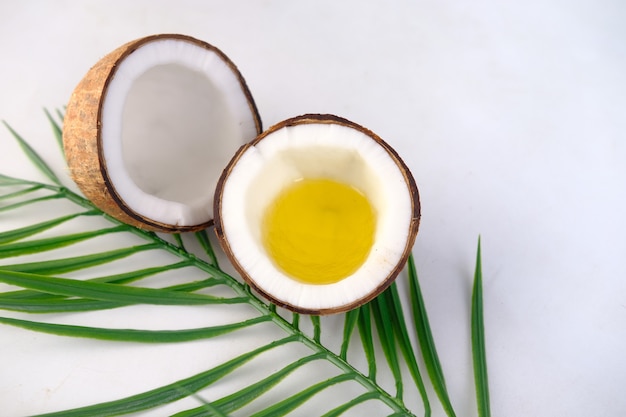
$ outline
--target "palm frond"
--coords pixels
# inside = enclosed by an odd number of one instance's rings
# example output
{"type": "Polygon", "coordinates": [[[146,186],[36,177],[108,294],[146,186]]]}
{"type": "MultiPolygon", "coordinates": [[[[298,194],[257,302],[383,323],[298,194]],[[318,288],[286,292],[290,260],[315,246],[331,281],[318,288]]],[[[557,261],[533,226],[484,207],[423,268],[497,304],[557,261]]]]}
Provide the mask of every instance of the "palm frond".
{"type": "MultiPolygon", "coordinates": [[[[183,343],[206,340],[221,340],[225,337],[256,337],[260,329],[272,329],[276,336],[195,375],[149,390],[123,398],[51,413],[46,416],[119,415],[153,409],[188,397],[200,403],[192,408],[182,403],[174,415],[181,417],[214,415],[223,416],[239,411],[254,416],[278,416],[311,406],[323,417],[339,416],[351,412],[370,415],[412,416],[420,406],[425,416],[430,416],[430,404],[418,364],[417,352],[410,341],[407,310],[394,284],[378,298],[352,311],[333,318],[344,334],[336,351],[324,345],[325,326],[319,316],[309,316],[307,321],[297,314],[287,313],[257,297],[248,286],[221,269],[206,230],[193,234],[203,254],[188,252],[182,236],[174,235],[174,243],[156,234],[122,224],[104,214],[83,197],[70,190],[26,141],[7,125],[27,156],[51,183],[42,183],[0,175],[0,213],[14,214],[24,207],[61,200],[73,207],[47,217],[47,210],[38,210],[29,224],[0,231],[0,282],[11,287],[0,294],[0,308],[14,315],[0,317],[0,324],[59,336],[96,339],[106,343],[183,343]],[[170,306],[219,309],[222,323],[201,327],[164,329],[121,328],[79,325],[71,322],[82,312],[128,308],[135,305],[170,306]],[[215,399],[211,389],[223,378],[236,371],[251,375],[271,352],[288,348],[296,354],[283,356],[276,369],[255,380],[244,379],[247,383],[215,399]],[[305,385],[295,387],[287,381],[300,372],[310,373],[311,367],[328,371],[307,379],[305,385]],[[29,318],[33,314],[64,313],[65,323],[54,322],[58,317],[39,321],[29,318]],[[137,259],[152,254],[150,265],[137,269],[137,259]],[[345,392],[319,404],[318,397],[328,398],[330,390],[345,392]],[[235,306],[246,307],[245,313],[229,314],[235,306]],[[408,369],[411,379],[407,380],[402,369],[408,369]]],[[[417,336],[431,382],[449,416],[454,415],[447,394],[411,257],[408,270],[417,336]]],[[[45,110],[56,138],[61,146],[60,111],[55,116],[45,110]]],[[[475,320],[477,326],[482,328],[482,321],[475,320]]]]}

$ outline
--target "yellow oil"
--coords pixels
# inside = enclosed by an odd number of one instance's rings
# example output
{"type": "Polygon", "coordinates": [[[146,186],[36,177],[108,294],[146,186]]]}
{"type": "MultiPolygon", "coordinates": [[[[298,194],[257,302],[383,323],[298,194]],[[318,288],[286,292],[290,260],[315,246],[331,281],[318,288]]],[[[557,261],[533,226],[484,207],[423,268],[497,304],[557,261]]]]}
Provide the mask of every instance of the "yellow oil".
{"type": "Polygon", "coordinates": [[[262,224],[262,236],[265,247],[277,266],[292,278],[306,283],[325,284],[337,282],[353,273],[363,264],[369,253],[373,244],[376,221],[375,211],[366,196],[354,187],[331,179],[301,179],[296,181],[280,193],[265,212],[262,224]]]}

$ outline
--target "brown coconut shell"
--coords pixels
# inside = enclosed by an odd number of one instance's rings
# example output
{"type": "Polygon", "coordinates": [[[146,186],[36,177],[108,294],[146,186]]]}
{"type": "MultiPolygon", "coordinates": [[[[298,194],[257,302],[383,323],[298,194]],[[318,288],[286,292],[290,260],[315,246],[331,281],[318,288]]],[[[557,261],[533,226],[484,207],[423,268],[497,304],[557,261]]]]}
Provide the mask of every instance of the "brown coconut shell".
{"type": "Polygon", "coordinates": [[[200,230],[212,225],[213,219],[198,225],[182,226],[167,224],[147,218],[129,208],[118,194],[108,174],[106,161],[103,155],[101,132],[101,113],[108,86],[115,74],[117,65],[142,45],[162,39],[176,39],[192,43],[216,54],[226,63],[237,77],[242,91],[246,97],[255,121],[257,133],[262,131],[261,119],[252,96],[243,77],[233,62],[216,47],[205,42],[185,35],[175,34],[159,34],[136,39],[119,47],[105,56],[93,66],[75,88],[69,101],[64,119],[63,136],[63,144],[66,158],[71,176],[86,197],[104,212],[123,222],[142,229],[163,232],[183,232],[200,230]]]}
{"type": "Polygon", "coordinates": [[[403,269],[414,245],[419,227],[421,215],[421,207],[418,188],[414,179],[408,167],[392,147],[372,131],[360,125],[346,119],[330,114],[306,114],[282,121],[266,130],[252,141],[244,145],[238,150],[224,170],[217,184],[214,199],[214,228],[220,244],[232,264],[246,282],[256,291],[276,305],[290,310],[297,313],[315,315],[327,315],[345,312],[358,307],[372,300],[390,286],[403,269]],[[223,217],[229,215],[221,209],[224,186],[230,174],[246,150],[256,145],[270,134],[285,127],[294,126],[301,124],[338,124],[358,130],[376,141],[389,155],[393,159],[403,176],[411,197],[411,206],[412,217],[410,223],[405,246],[400,260],[376,289],[362,298],[347,304],[333,308],[312,310],[280,300],[275,297],[256,282],[254,278],[247,273],[233,253],[223,228],[223,217]]]}

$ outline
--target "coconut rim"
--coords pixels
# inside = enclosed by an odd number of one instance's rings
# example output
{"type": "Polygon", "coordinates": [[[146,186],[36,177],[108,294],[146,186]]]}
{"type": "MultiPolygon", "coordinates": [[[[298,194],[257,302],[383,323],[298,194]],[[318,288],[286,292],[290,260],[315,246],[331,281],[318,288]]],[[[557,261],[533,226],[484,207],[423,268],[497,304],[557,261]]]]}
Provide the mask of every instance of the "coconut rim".
{"type": "Polygon", "coordinates": [[[133,224],[150,230],[166,232],[181,232],[201,230],[213,225],[214,219],[197,224],[186,225],[170,224],[147,217],[129,206],[117,190],[114,182],[111,178],[105,155],[102,133],[102,121],[104,104],[106,100],[108,90],[117,73],[120,63],[136,50],[149,43],[164,40],[171,40],[187,42],[204,49],[214,54],[226,65],[236,78],[250,110],[257,134],[262,131],[262,125],[259,113],[251,93],[242,75],[234,63],[229,57],[218,48],[206,42],[187,35],[177,34],[158,34],[140,38],[121,46],[123,50],[112,64],[103,84],[101,92],[98,98],[96,118],[96,141],[99,169],[104,185],[115,205],[127,216],[131,219],[133,224]]]}
{"type": "Polygon", "coordinates": [[[256,291],[273,303],[297,313],[316,315],[323,315],[339,313],[351,310],[371,300],[388,288],[403,269],[414,244],[419,227],[421,215],[421,207],[417,185],[408,167],[393,148],[386,142],[372,131],[358,124],[344,118],[330,114],[305,114],[287,119],[274,125],[250,142],[241,146],[224,170],[218,181],[214,199],[214,228],[220,244],[234,267],[246,282],[256,291]],[[267,136],[281,129],[302,124],[336,124],[354,129],[367,136],[383,149],[395,164],[406,185],[411,205],[410,211],[411,215],[405,239],[404,248],[397,262],[375,288],[363,296],[350,302],[320,309],[308,308],[278,298],[273,294],[264,289],[246,270],[235,255],[225,231],[222,210],[222,199],[225,187],[230,174],[241,158],[250,148],[255,146],[267,136]]]}

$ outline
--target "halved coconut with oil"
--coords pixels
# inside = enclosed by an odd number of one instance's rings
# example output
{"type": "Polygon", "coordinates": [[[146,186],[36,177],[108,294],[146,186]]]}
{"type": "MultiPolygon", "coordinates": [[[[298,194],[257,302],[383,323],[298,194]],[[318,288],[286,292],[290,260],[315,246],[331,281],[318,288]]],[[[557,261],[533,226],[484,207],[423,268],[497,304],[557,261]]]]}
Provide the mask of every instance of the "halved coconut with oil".
{"type": "Polygon", "coordinates": [[[413,246],[420,220],[420,205],[417,187],[410,171],[395,151],[377,135],[357,124],[332,115],[303,115],[277,124],[238,151],[224,171],[218,183],[214,200],[215,229],[221,245],[237,270],[253,288],[276,304],[300,313],[327,314],[350,310],[372,299],[390,285],[402,269],[413,246]]]}
{"type": "Polygon", "coordinates": [[[261,121],[253,99],[243,77],[230,59],[216,47],[194,38],[176,34],[164,34],[145,37],[125,44],[101,59],[85,76],[75,89],[68,105],[64,121],[63,138],[65,152],[71,175],[86,197],[102,210],[123,222],[149,230],[169,232],[191,231],[205,228],[212,223],[214,189],[224,167],[238,148],[261,132],[261,121]]]}

